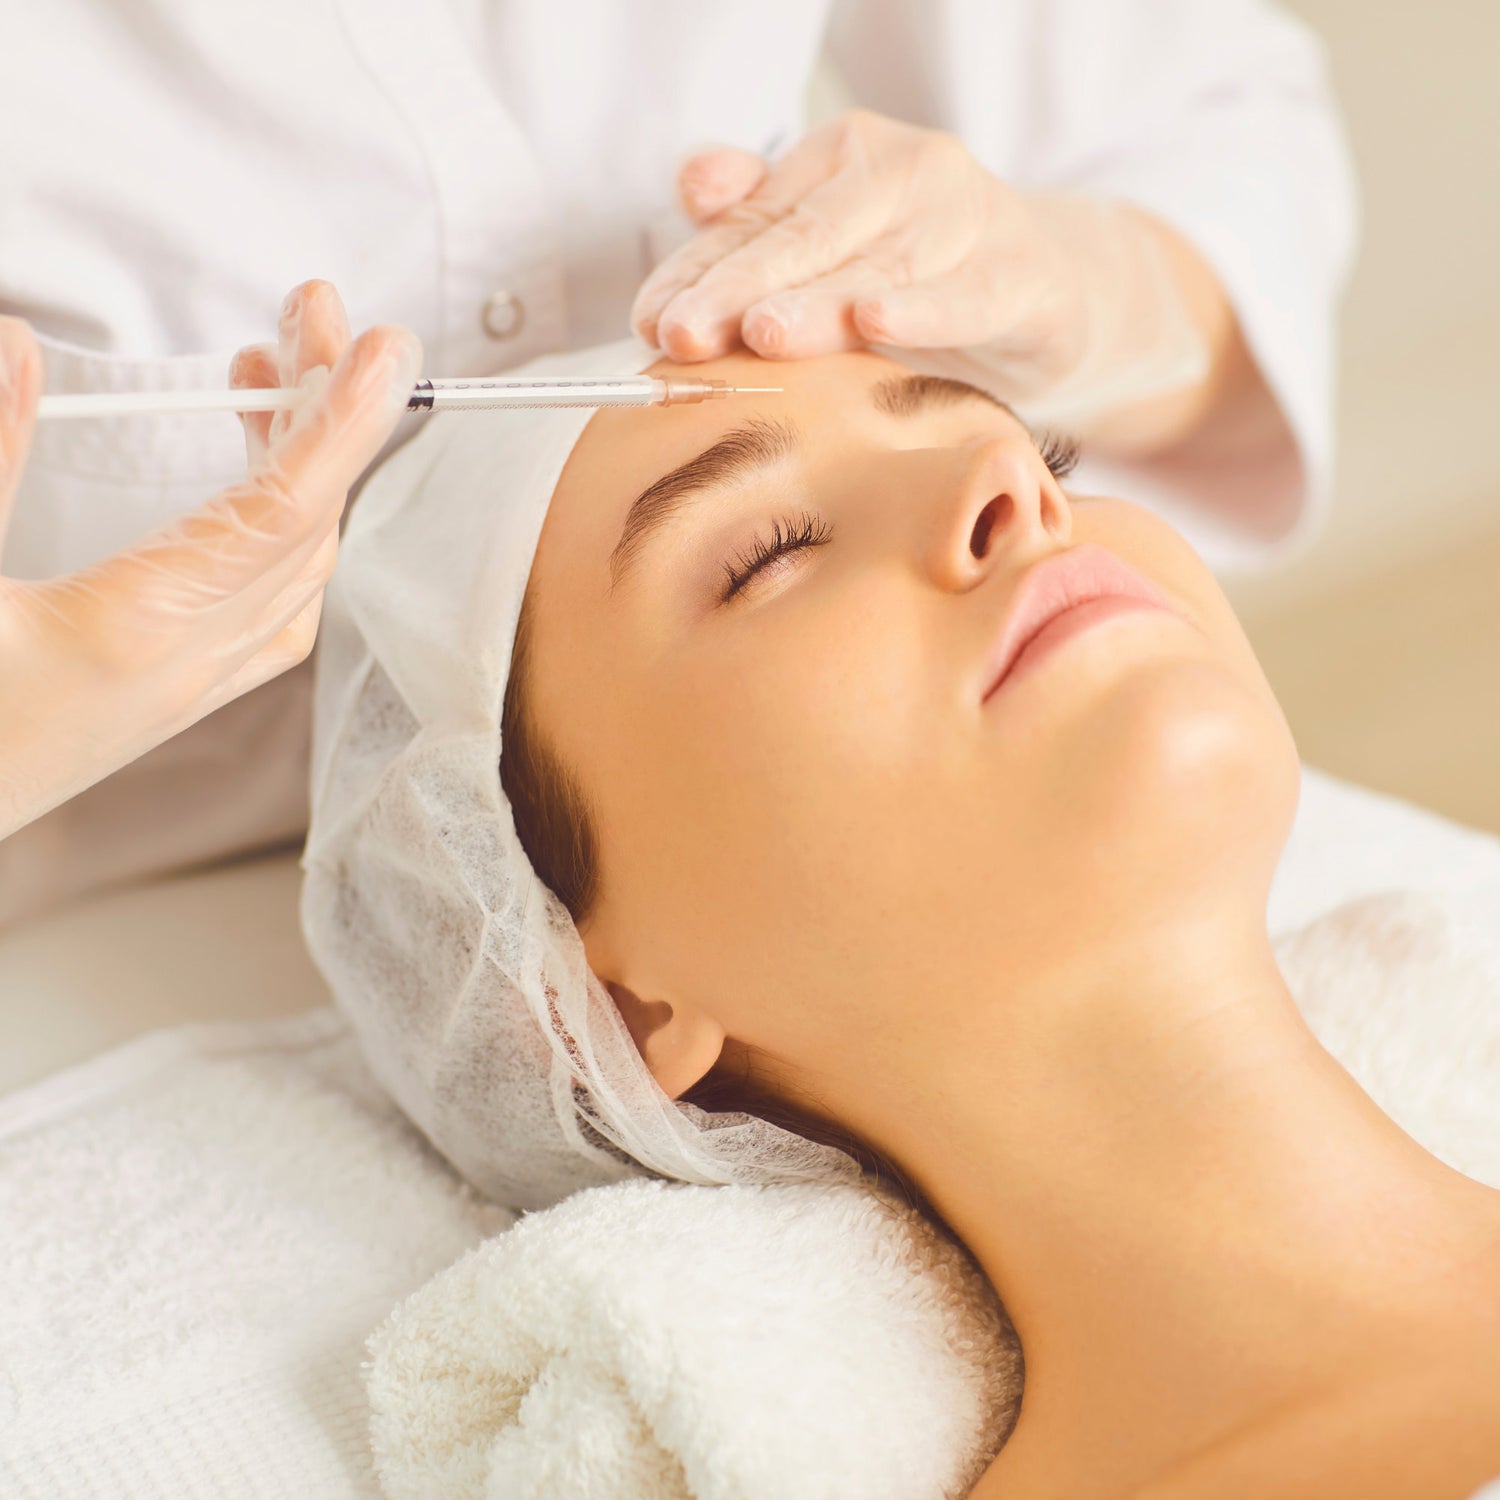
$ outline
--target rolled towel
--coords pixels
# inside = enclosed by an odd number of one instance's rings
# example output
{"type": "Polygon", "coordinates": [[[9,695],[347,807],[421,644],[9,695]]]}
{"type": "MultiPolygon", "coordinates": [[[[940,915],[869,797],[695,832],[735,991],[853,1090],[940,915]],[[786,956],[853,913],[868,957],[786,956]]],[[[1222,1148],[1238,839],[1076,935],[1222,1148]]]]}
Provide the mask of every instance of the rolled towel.
{"type": "Polygon", "coordinates": [[[759,1500],[835,1500],[942,1500],[966,1496],[1017,1420],[1022,1384],[1020,1346],[994,1290],[964,1249],[888,1191],[870,1186],[703,1187],[651,1179],[589,1188],[482,1244],[407,1300],[370,1339],[371,1443],[381,1484],[392,1498],[483,1496],[490,1500],[759,1500]]]}
{"type": "MultiPolygon", "coordinates": [[[[999,1298],[965,1250],[891,1195],[868,1186],[708,1187],[635,1179],[582,1191],[480,1245],[400,1305],[371,1339],[366,1373],[377,1475],[391,1500],[562,1500],[938,1500],[965,1498],[1007,1438],[1019,1413],[1024,1362],[999,1298]]],[[[1275,942],[1277,960],[1311,1030],[1390,1116],[1436,1156],[1476,1179],[1500,1188],[1500,884],[1460,893],[1381,892],[1346,903],[1275,942]]]]}

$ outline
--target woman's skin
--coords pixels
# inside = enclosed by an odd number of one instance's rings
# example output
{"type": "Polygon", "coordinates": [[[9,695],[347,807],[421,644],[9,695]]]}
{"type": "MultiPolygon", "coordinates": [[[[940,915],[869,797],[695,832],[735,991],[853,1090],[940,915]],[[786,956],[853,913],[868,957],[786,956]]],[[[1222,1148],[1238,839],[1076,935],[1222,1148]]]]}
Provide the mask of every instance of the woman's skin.
{"type": "Polygon", "coordinates": [[[1407,1443],[1399,1412],[1420,1368],[1440,1390],[1497,1388],[1500,1344],[1500,1194],[1448,1168],[1396,1127],[1309,1032],[1275,963],[1265,921],[1268,891],[1297,807],[1300,765],[1292,735],[1238,621],[1209,571],[1178,532],[1137,504],[1063,492],[1018,419],[978,398],[899,416],[874,409],[869,393],[904,368],[868,350],[770,366],[746,353],[664,372],[785,386],[785,394],[594,415],[559,480],[533,564],[533,714],[592,802],[600,834],[600,897],[583,942],[663,1089],[676,1097],[729,1049],[750,1049],[792,1097],[854,1129],[907,1170],[976,1256],[1016,1323],[1028,1371],[1020,1422],[977,1492],[1013,1499],[1240,1494],[1464,1495],[1500,1469],[1500,1432],[1442,1403],[1407,1443]],[[1108,549],[1156,584],[1176,611],[1127,613],[1074,637],[981,703],[989,656],[1025,569],[1084,542],[1108,549]],[[800,427],[801,452],[695,498],[611,589],[610,555],[635,495],[750,418],[800,427]],[[808,512],[833,538],[774,563],[725,604],[723,566],[808,512]],[[1378,1429],[1330,1440],[1344,1405],[1394,1379],[1378,1429]],[[1195,1471],[1190,1456],[1213,1443],[1227,1444],[1195,1471]]]}

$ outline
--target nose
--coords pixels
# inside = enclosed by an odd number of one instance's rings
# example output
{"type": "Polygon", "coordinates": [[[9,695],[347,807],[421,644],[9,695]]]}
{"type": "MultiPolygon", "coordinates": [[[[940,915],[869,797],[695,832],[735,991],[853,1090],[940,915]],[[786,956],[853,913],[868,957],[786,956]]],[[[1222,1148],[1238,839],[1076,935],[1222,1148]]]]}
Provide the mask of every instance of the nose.
{"type": "Polygon", "coordinates": [[[966,591],[999,566],[1011,566],[1068,542],[1071,534],[1071,509],[1059,486],[1032,445],[1005,438],[991,440],[965,450],[959,478],[940,512],[932,539],[930,570],[939,586],[952,591],[966,591]]]}

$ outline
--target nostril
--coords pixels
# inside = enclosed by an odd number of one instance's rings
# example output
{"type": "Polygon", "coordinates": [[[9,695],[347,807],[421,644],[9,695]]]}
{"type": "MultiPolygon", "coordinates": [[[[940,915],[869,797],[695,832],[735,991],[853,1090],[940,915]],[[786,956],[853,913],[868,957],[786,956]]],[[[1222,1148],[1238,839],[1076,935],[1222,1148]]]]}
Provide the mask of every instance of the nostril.
{"type": "Polygon", "coordinates": [[[971,533],[970,544],[971,551],[976,558],[982,558],[986,553],[990,533],[995,523],[995,512],[998,505],[1009,502],[1009,496],[1001,495],[988,502],[978,515],[971,533]]]}

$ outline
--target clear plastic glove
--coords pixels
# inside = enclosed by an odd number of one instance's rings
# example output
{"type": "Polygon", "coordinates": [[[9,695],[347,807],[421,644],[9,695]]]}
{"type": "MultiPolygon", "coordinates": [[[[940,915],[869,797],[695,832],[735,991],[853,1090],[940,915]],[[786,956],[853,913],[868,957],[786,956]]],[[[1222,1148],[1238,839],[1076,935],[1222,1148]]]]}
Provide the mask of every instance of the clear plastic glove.
{"type": "Polygon", "coordinates": [[[678,194],[700,233],[665,259],[642,284],[630,314],[634,332],[680,362],[715,358],[742,344],[766,358],[800,358],[873,345],[952,351],[957,359],[943,362],[1038,416],[1084,416],[1195,383],[1209,368],[1209,350],[1180,291],[1164,243],[1139,210],[1106,200],[1015,191],[986,170],[955,136],[857,109],[813,131],[773,165],[734,147],[689,156],[679,171],[678,194]]]}
{"type": "MultiPolygon", "coordinates": [[[[5,836],[221,706],[303,660],[313,646],[324,587],[336,559],[339,522],[349,488],[393,431],[421,367],[421,345],[411,332],[396,326],[375,326],[351,342],[343,305],[331,284],[312,280],[295,289],[283,306],[278,342],[240,350],[230,371],[232,385],[301,385],[307,395],[292,411],[245,415],[248,478],[123,552],[65,577],[40,582],[0,578],[0,838],[5,836]]],[[[0,316],[0,548],[33,430],[42,381],[40,351],[24,320],[0,316]]]]}

